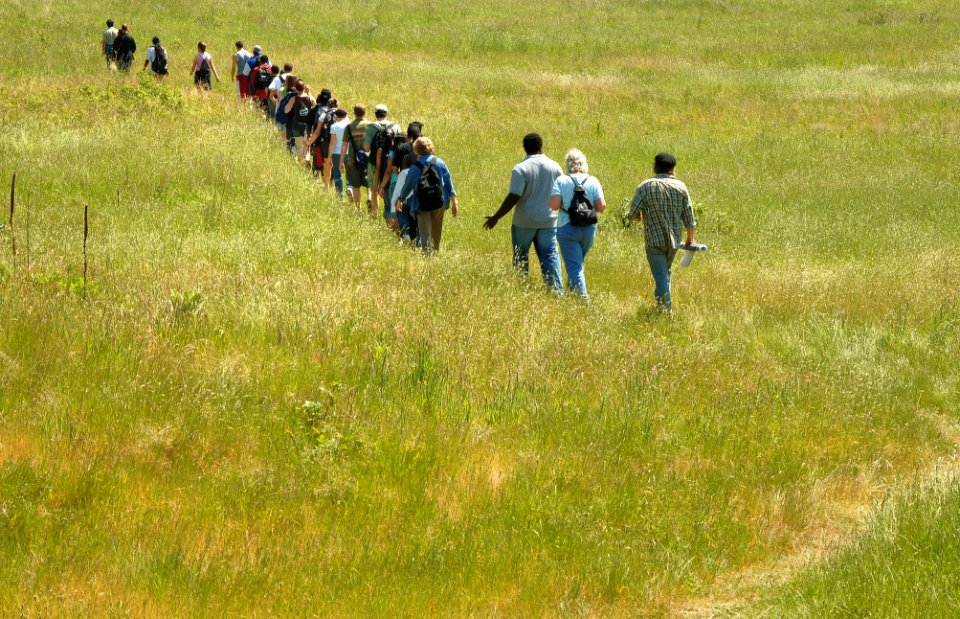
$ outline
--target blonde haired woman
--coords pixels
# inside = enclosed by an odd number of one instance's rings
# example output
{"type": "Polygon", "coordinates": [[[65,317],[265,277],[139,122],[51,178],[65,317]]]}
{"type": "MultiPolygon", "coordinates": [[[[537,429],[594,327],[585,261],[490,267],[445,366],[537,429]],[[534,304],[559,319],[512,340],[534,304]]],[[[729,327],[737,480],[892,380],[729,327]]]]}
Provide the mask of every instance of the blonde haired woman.
{"type": "Polygon", "coordinates": [[[435,156],[433,142],[427,137],[420,137],[413,143],[413,150],[417,160],[409,170],[407,178],[399,195],[403,197],[400,208],[415,216],[419,231],[419,245],[426,253],[439,250],[441,239],[444,214],[448,208],[455,218],[459,214],[458,201],[449,170],[443,160],[435,156]]]}
{"type": "Polygon", "coordinates": [[[594,242],[597,224],[583,225],[573,225],[568,211],[573,201],[576,189],[580,186],[597,213],[604,211],[606,206],[602,188],[598,180],[588,174],[588,166],[586,158],[582,152],[576,149],[572,149],[566,154],[565,163],[568,174],[560,177],[555,181],[551,195],[550,206],[555,211],[559,211],[557,237],[560,251],[567,273],[567,287],[572,291],[579,293],[585,301],[589,302],[584,271],[584,261],[594,242]]]}

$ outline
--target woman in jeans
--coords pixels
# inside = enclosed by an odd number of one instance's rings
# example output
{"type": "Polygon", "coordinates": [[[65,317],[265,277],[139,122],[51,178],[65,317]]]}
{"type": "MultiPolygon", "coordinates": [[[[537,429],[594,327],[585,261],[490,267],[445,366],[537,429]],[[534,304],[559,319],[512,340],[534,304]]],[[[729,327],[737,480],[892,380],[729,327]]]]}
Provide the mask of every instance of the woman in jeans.
{"type": "Polygon", "coordinates": [[[220,79],[216,69],[212,58],[210,54],[206,52],[207,46],[203,41],[198,43],[198,52],[193,61],[191,72],[194,77],[195,85],[204,90],[211,90],[212,86],[211,81],[211,71],[219,83],[220,79]]]}
{"type": "Polygon", "coordinates": [[[584,271],[584,261],[594,241],[597,224],[585,226],[572,226],[567,211],[573,199],[576,186],[581,185],[598,214],[606,208],[602,187],[597,179],[588,175],[588,167],[586,158],[582,152],[576,149],[572,149],[566,154],[565,163],[568,174],[560,177],[555,181],[551,195],[550,205],[553,210],[558,211],[558,222],[557,239],[560,251],[567,273],[567,288],[580,294],[585,301],[589,302],[584,271]]]}

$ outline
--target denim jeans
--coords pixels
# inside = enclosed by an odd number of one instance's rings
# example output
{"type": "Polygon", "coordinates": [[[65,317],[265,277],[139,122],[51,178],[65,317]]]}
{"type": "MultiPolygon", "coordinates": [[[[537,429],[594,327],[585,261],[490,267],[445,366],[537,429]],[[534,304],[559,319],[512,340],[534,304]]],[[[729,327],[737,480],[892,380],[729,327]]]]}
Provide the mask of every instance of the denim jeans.
{"type": "Polygon", "coordinates": [[[544,282],[562,296],[562,285],[560,259],[557,247],[557,232],[555,228],[525,228],[512,226],[511,230],[513,249],[513,265],[522,270],[525,274],[529,273],[529,252],[532,243],[540,262],[541,271],[544,282]]]}
{"type": "Polygon", "coordinates": [[[341,198],[343,197],[343,181],[342,174],[340,170],[341,156],[340,154],[334,154],[332,157],[332,169],[331,178],[341,198]]]}
{"type": "Polygon", "coordinates": [[[647,258],[655,283],[654,295],[658,308],[671,310],[671,266],[677,253],[677,249],[647,247],[646,252],[647,258]]]}
{"type": "Polygon", "coordinates": [[[596,231],[596,225],[578,227],[568,223],[557,230],[557,239],[559,247],[567,273],[567,288],[580,294],[584,300],[589,301],[584,271],[584,261],[594,242],[596,231]]]}

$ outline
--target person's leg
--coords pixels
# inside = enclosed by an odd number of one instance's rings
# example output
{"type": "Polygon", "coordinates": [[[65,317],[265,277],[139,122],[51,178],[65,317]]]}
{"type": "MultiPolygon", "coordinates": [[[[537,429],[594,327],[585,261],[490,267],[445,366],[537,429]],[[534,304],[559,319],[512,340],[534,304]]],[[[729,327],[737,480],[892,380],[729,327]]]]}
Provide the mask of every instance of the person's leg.
{"type": "Polygon", "coordinates": [[[559,254],[557,248],[557,230],[553,228],[543,228],[536,230],[533,242],[540,264],[542,277],[546,285],[556,291],[558,295],[562,295],[562,274],[559,254]]]}
{"type": "Polygon", "coordinates": [[[418,211],[416,217],[419,233],[419,243],[422,250],[426,253],[431,253],[434,247],[432,237],[432,220],[431,213],[418,211]]]}
{"type": "Polygon", "coordinates": [[[346,167],[346,177],[347,183],[350,188],[351,198],[355,206],[359,208],[361,197],[362,175],[357,168],[353,165],[348,164],[346,167]]]}
{"type": "Polygon", "coordinates": [[[533,243],[536,233],[536,229],[518,227],[511,225],[511,233],[513,253],[513,266],[518,269],[526,276],[529,271],[529,253],[532,242],[533,243]]]}
{"type": "Polygon", "coordinates": [[[367,172],[367,177],[370,189],[368,192],[371,204],[371,214],[375,213],[379,213],[379,195],[377,190],[379,186],[379,179],[376,178],[376,171],[374,165],[368,165],[367,172]]]}
{"type": "Polygon", "coordinates": [[[446,210],[445,208],[440,208],[430,213],[431,217],[433,247],[434,251],[439,251],[442,236],[443,222],[446,210]]]}
{"type": "Polygon", "coordinates": [[[557,230],[556,238],[559,245],[559,252],[562,256],[567,275],[567,286],[569,290],[581,293],[585,297],[585,284],[581,286],[583,275],[583,251],[580,242],[579,230],[568,224],[557,230]]]}
{"type": "Polygon", "coordinates": [[[332,182],[336,189],[341,199],[343,198],[343,180],[341,170],[340,172],[341,155],[337,154],[332,155],[331,170],[330,174],[332,182]]]}
{"type": "Polygon", "coordinates": [[[663,309],[669,312],[671,308],[670,283],[670,261],[668,261],[668,252],[662,249],[651,248],[647,248],[646,252],[648,261],[655,284],[654,296],[657,303],[658,309],[663,309]]]}

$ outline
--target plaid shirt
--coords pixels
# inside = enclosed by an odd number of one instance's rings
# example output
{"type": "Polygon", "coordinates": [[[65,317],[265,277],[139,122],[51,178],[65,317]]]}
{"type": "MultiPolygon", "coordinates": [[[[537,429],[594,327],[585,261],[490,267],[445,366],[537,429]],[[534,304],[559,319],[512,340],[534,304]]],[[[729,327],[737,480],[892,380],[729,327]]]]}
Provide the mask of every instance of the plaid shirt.
{"type": "Polygon", "coordinates": [[[691,199],[684,183],[670,174],[658,174],[639,185],[632,200],[627,218],[631,220],[643,217],[646,247],[663,249],[675,248],[684,242],[684,229],[696,227],[691,199]]]}

